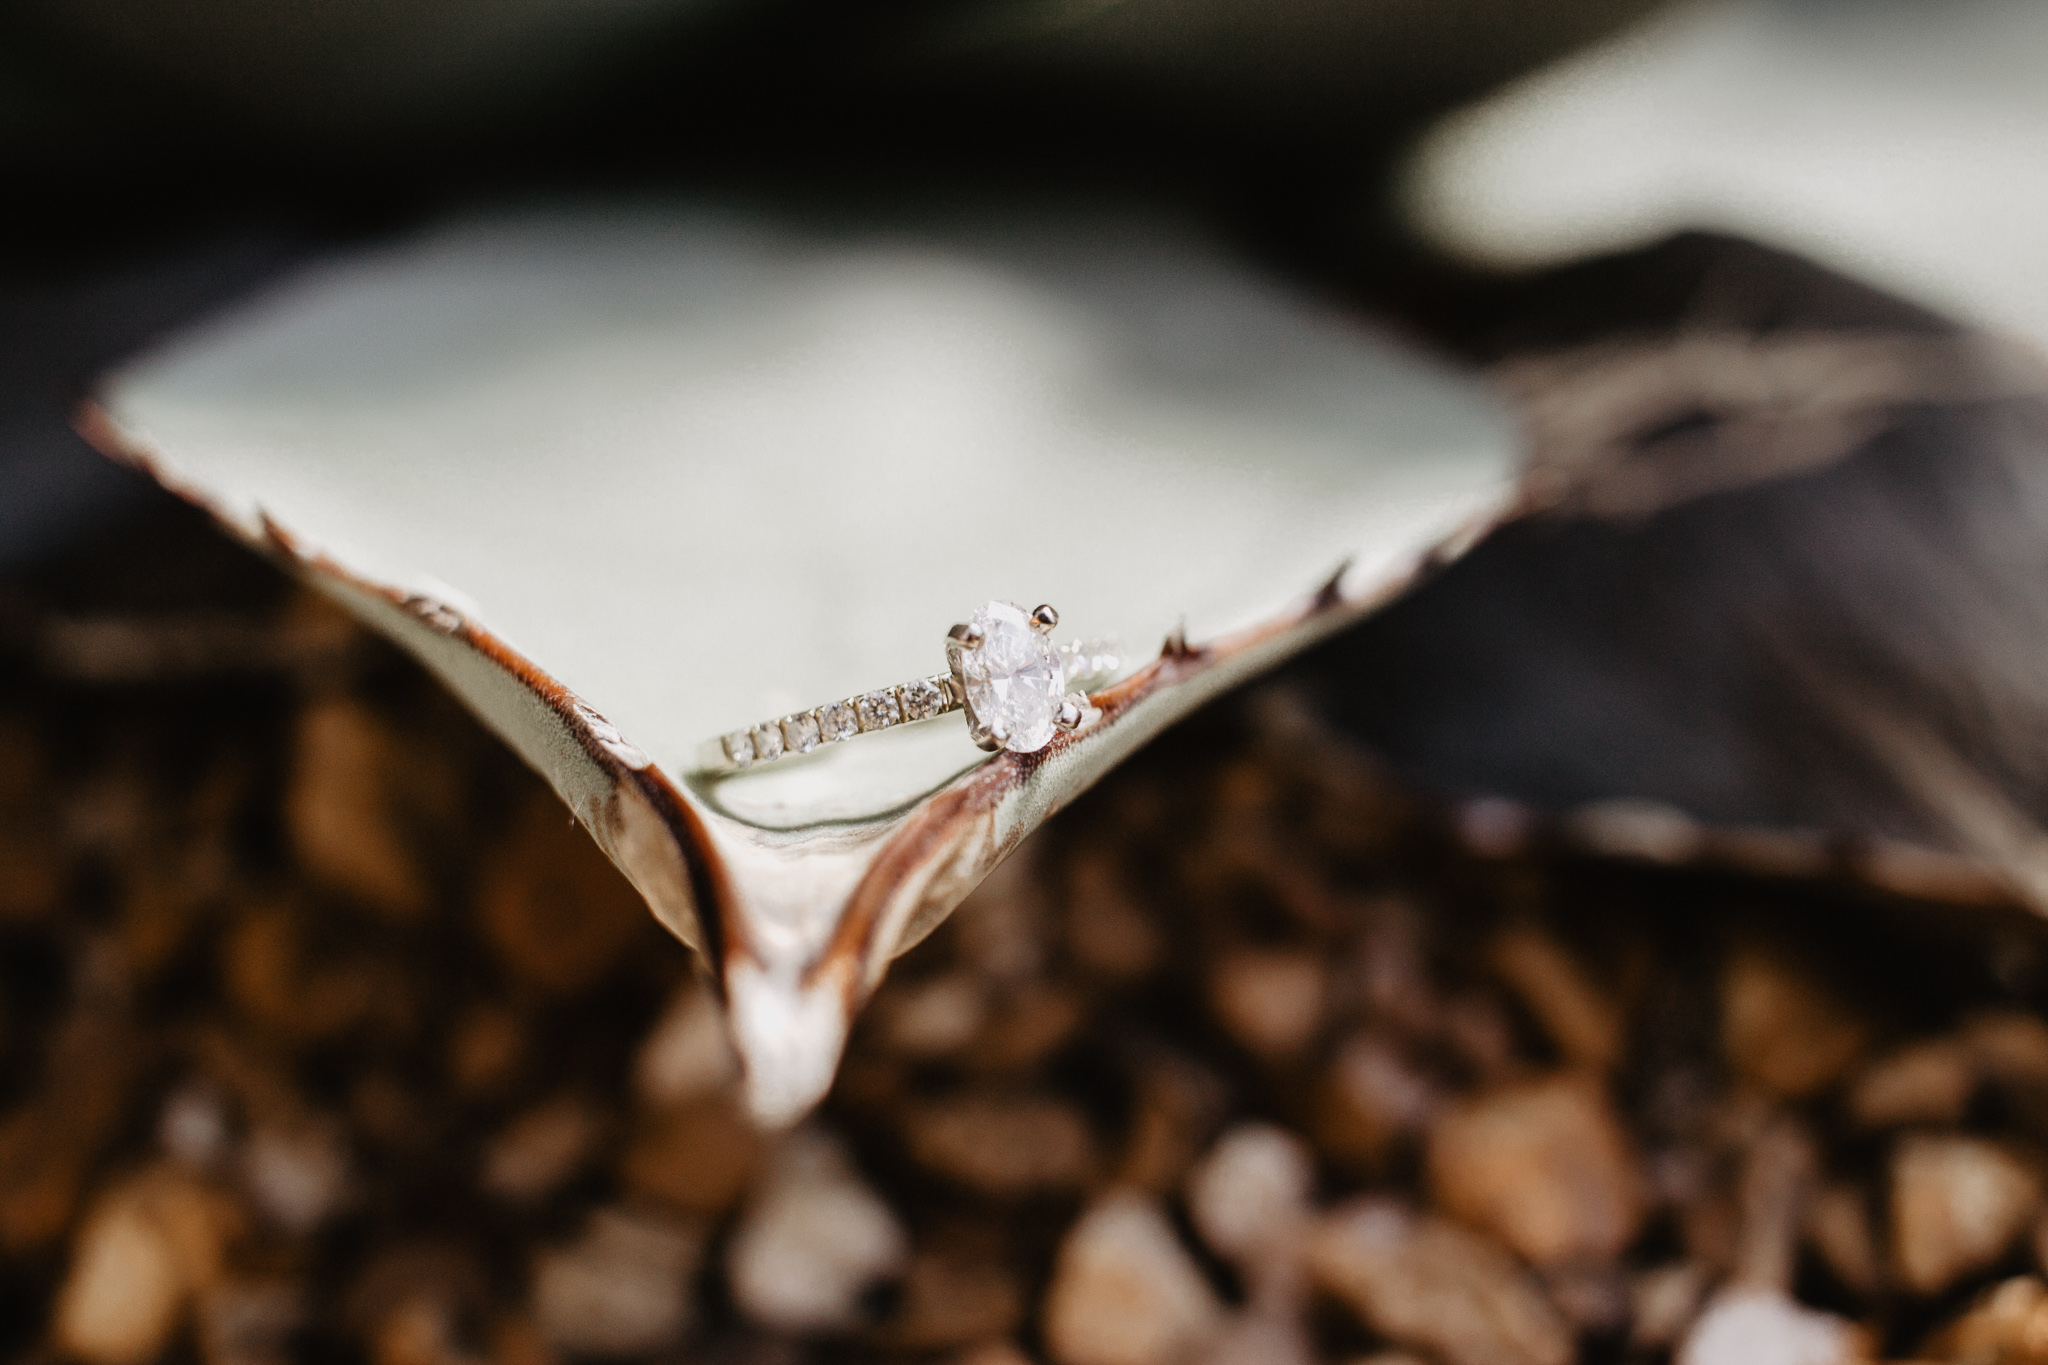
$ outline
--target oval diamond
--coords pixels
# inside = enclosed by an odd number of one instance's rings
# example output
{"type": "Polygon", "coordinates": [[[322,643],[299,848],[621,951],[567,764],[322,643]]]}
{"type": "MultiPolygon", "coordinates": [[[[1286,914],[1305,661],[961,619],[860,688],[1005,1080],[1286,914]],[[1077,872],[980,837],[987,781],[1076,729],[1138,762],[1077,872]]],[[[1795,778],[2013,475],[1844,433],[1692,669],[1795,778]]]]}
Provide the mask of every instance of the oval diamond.
{"type": "Polygon", "coordinates": [[[1057,715],[1065,693],[1065,673],[1053,641],[1038,630],[1023,610],[1008,602],[990,601],[970,619],[983,633],[978,648],[958,650],[957,655],[970,728],[977,738],[1000,733],[1003,747],[1016,752],[1033,752],[1045,746],[1055,733],[1057,715]]]}

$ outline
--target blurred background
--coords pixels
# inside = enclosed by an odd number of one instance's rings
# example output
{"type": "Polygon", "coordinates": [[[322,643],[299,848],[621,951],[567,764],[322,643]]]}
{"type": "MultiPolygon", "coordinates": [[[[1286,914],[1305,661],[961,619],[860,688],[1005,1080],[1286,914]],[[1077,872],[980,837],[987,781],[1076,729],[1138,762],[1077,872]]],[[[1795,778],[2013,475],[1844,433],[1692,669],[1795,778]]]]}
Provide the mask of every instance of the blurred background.
{"type": "Polygon", "coordinates": [[[603,1358],[1169,1365],[1202,1362],[2038,1360],[2048,1051],[2038,914],[2048,898],[2048,401],[2037,349],[2048,332],[2048,10],[2017,0],[1652,4],[1642,0],[1123,0],[833,5],[737,0],[395,4],[25,0],[0,15],[0,169],[10,190],[0,302],[0,1351],[26,1359],[517,1363],[603,1358]],[[1168,739],[1102,788],[891,979],[818,1123],[777,1144],[740,1122],[715,1006],[688,964],[543,790],[416,670],[75,436],[70,410],[107,366],[291,269],[471,207],[656,189],[828,205],[987,195],[1158,203],[1208,223],[1237,251],[1485,380],[1520,426],[1531,510],[1394,606],[1168,739]]]}
{"type": "MultiPolygon", "coordinates": [[[[1647,6],[1615,0],[1561,6],[1517,3],[1236,6],[881,5],[851,16],[838,6],[740,3],[438,7],[25,5],[5,18],[6,173],[25,206],[10,226],[25,242],[9,266],[10,351],[27,405],[83,380],[137,338],[298,258],[478,202],[649,188],[818,193],[874,202],[908,190],[1090,192],[1191,205],[1267,253],[1339,252],[1354,267],[1385,210],[1390,157],[1429,116],[1609,29],[1647,6]]],[[[7,443],[13,487],[4,554],[53,535],[88,482],[108,491],[104,471],[25,447],[63,438],[24,432],[7,443]]]]}

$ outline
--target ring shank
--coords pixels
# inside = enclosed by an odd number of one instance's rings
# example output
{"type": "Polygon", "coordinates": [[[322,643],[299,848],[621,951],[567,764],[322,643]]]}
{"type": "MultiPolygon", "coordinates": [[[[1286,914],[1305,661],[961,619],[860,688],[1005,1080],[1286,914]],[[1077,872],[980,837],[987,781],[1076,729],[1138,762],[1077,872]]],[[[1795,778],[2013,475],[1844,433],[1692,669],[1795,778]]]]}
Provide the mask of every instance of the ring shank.
{"type": "MultiPolygon", "coordinates": [[[[701,744],[695,757],[699,772],[734,773],[784,758],[804,755],[827,744],[901,725],[921,723],[965,708],[961,681],[950,673],[940,673],[825,703],[729,733],[701,744]]],[[[1122,648],[1113,640],[1075,640],[1057,648],[1070,686],[1089,692],[1107,683],[1122,667],[1122,648]]]]}
{"type": "Polygon", "coordinates": [[[806,754],[826,743],[842,741],[857,735],[933,719],[964,708],[964,699],[955,680],[949,674],[938,674],[825,703],[704,742],[696,756],[700,771],[736,772],[787,756],[806,754]]]}

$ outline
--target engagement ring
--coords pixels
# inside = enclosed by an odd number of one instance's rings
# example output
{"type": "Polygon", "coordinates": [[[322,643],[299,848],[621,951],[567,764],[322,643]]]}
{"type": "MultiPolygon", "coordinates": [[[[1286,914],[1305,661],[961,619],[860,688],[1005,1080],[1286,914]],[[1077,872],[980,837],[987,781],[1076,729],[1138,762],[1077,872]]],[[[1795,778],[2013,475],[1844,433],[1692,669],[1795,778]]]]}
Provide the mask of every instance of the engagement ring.
{"type": "Polygon", "coordinates": [[[964,710],[970,736],[983,750],[1031,753],[1047,746],[1056,732],[1077,730],[1092,714],[1087,695],[1113,679],[1122,666],[1121,650],[1113,641],[1074,641],[1060,646],[1050,636],[1060,617],[1049,604],[1027,613],[1012,603],[993,600],[948,633],[945,644],[947,671],[814,707],[730,733],[703,746],[698,761],[704,771],[735,771],[812,751],[826,743],[964,710]]]}

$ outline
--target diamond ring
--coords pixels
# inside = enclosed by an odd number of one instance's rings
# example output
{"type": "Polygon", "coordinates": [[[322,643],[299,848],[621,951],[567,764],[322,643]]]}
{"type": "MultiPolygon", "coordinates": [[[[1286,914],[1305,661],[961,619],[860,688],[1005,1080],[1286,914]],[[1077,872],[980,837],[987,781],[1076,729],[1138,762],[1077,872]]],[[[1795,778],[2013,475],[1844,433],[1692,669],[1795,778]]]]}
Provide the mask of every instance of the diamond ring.
{"type": "Polygon", "coordinates": [[[991,601],[946,635],[947,671],[803,710],[730,733],[704,744],[698,756],[701,771],[736,771],[815,750],[823,744],[964,710],[971,738],[984,750],[1029,753],[1045,747],[1056,732],[1079,729],[1092,715],[1087,693],[1109,682],[1123,666],[1120,648],[1112,641],[1096,640],[1056,644],[1051,637],[1060,617],[1050,605],[1040,605],[1028,613],[1010,602],[991,601]]]}

